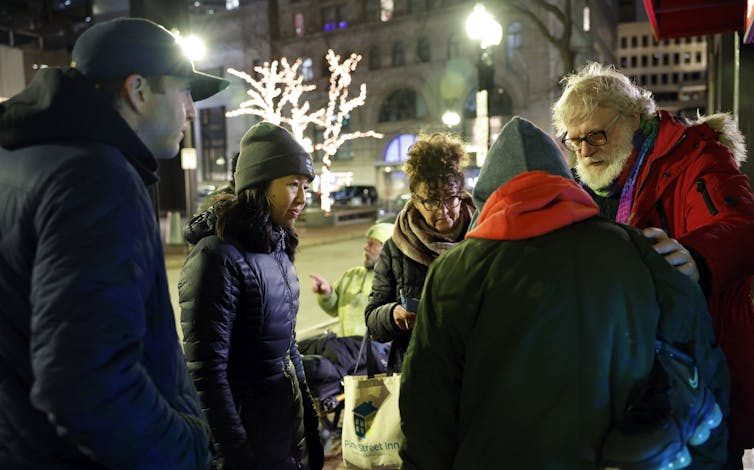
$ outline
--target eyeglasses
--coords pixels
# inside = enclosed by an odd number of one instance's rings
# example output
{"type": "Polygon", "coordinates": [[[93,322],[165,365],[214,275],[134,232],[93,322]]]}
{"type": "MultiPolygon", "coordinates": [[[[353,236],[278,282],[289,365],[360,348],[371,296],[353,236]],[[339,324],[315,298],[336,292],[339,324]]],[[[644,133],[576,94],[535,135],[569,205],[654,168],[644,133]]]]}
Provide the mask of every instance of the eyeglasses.
{"type": "Polygon", "coordinates": [[[621,115],[619,112],[603,130],[592,131],[581,137],[566,138],[567,134],[564,134],[561,141],[568,150],[575,152],[579,152],[582,146],[582,142],[586,141],[590,146],[602,146],[608,143],[607,132],[617,121],[621,115]]]}
{"type": "Polygon", "coordinates": [[[457,194],[455,195],[451,195],[444,198],[442,200],[438,199],[420,199],[417,195],[413,195],[421,205],[428,211],[434,211],[440,208],[441,204],[448,209],[452,209],[459,206],[461,201],[461,197],[457,194]]]}

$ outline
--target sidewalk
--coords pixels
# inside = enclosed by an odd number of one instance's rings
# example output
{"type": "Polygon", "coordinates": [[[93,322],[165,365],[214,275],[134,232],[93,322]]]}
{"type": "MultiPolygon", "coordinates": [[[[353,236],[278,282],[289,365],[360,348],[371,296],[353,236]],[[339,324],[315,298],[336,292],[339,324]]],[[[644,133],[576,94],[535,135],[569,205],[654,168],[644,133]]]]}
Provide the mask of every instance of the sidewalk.
{"type": "MultiPolygon", "coordinates": [[[[368,228],[375,223],[373,221],[364,221],[366,222],[351,223],[337,226],[325,227],[307,227],[303,225],[295,227],[299,237],[299,249],[307,247],[339,242],[342,241],[364,237],[368,228]]],[[[183,245],[164,245],[166,267],[169,269],[180,268],[182,265],[188,252],[188,246],[183,245]]]]}

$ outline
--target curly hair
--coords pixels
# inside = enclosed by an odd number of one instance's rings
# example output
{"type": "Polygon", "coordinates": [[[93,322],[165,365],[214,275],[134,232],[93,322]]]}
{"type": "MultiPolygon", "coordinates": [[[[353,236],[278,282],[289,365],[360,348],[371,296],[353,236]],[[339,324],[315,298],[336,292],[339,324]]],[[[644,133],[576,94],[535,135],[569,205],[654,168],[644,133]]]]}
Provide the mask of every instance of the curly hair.
{"type": "Polygon", "coordinates": [[[430,192],[436,192],[440,186],[458,186],[461,190],[464,186],[464,176],[462,168],[466,163],[468,158],[465,151],[463,142],[456,136],[444,133],[435,133],[431,135],[420,135],[415,143],[409,148],[407,160],[404,165],[404,170],[408,178],[410,190],[414,192],[421,183],[425,183],[430,192]]]}
{"type": "Polygon", "coordinates": [[[585,121],[597,107],[612,107],[618,110],[621,114],[626,115],[637,113],[643,118],[647,118],[656,112],[656,105],[651,92],[636,85],[626,76],[618,71],[614,67],[592,62],[583,67],[579,72],[563,77],[564,90],[562,95],[553,106],[553,124],[558,134],[564,134],[569,124],[585,121]]]}
{"type": "Polygon", "coordinates": [[[218,195],[213,207],[217,215],[216,232],[221,239],[239,241],[248,251],[267,253],[272,252],[280,239],[281,228],[285,241],[285,252],[293,263],[298,240],[295,230],[288,227],[280,227],[272,222],[270,213],[271,209],[266,193],[272,181],[264,181],[251,186],[237,195],[231,194],[218,195]]]}

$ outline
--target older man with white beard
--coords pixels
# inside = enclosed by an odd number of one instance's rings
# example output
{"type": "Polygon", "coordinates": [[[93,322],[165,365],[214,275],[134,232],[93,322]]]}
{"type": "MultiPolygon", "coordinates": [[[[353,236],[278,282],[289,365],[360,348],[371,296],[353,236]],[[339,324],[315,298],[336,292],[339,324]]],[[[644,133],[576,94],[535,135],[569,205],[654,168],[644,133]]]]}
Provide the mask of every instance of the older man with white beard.
{"type": "Polygon", "coordinates": [[[739,169],[746,156],[742,136],[730,116],[722,114],[699,118],[693,122],[683,121],[664,111],[658,111],[650,92],[639,87],[613,68],[593,63],[564,79],[564,92],[553,108],[553,122],[571,156],[571,164],[578,178],[598,204],[602,215],[620,222],[644,229],[644,235],[655,240],[655,249],[672,265],[699,283],[706,296],[719,342],[727,357],[732,380],[729,452],[729,468],[740,468],[743,450],[754,446],[754,312],[750,291],[754,269],[754,199],[749,182],[739,169]]]}

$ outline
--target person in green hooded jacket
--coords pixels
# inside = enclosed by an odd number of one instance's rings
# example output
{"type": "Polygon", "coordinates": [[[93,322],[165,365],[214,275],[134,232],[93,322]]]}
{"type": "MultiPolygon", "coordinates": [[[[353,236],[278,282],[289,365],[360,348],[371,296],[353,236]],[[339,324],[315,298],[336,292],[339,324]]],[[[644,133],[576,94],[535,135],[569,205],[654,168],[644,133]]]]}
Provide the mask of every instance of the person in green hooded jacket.
{"type": "Polygon", "coordinates": [[[366,233],[366,243],[363,249],[364,255],[363,265],[350,268],[332,285],[323,277],[317,274],[310,274],[313,292],[317,295],[318,305],[329,315],[338,318],[337,337],[364,336],[366,329],[364,314],[365,307],[372,288],[372,282],[374,278],[374,268],[384,244],[391,237],[394,227],[391,223],[378,223],[371,226],[366,233]]]}
{"type": "MultiPolygon", "coordinates": [[[[440,256],[429,268],[413,334],[405,359],[399,403],[405,441],[400,451],[405,469],[470,469],[503,468],[594,469],[599,467],[660,468],[669,456],[665,449],[686,450],[687,431],[707,422],[706,410],[720,409],[728,415],[729,378],[723,355],[716,345],[702,290],[657,254],[646,238],[598,215],[598,206],[573,179],[558,147],[548,135],[526,120],[515,118],[506,125],[492,146],[473,194],[479,214],[465,241],[440,256]],[[697,362],[687,368],[694,383],[669,382],[666,368],[655,366],[658,342],[682,349],[697,362]],[[631,465],[604,465],[621,459],[631,465]],[[650,410],[641,422],[640,409],[650,410]]],[[[677,469],[687,465],[689,456],[695,468],[718,468],[725,462],[727,429],[717,421],[704,441],[692,446],[677,469]]]]}

